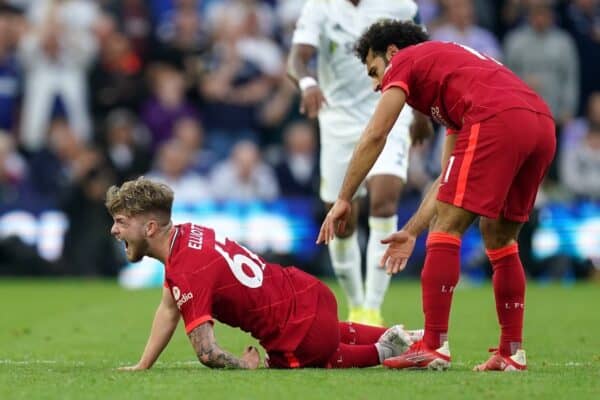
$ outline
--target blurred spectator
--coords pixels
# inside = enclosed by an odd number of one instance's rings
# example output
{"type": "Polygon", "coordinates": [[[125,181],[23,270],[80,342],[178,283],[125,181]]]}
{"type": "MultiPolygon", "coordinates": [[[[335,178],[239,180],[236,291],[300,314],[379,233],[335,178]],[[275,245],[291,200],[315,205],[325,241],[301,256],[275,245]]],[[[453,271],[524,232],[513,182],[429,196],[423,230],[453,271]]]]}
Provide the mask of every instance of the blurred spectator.
{"type": "MultiPolygon", "coordinates": [[[[285,78],[282,53],[286,52],[303,0],[0,0],[0,210],[64,208],[71,224],[63,260],[71,273],[113,274],[122,261],[106,233],[108,220],[101,201],[107,185],[147,173],[174,186],[178,201],[193,202],[213,199],[270,200],[279,196],[314,196],[317,188],[318,145],[313,126],[299,121],[297,88],[285,78]],[[92,125],[102,152],[90,147],[88,139],[92,125]],[[15,149],[19,139],[32,156],[24,160],[15,149]],[[99,267],[83,263],[92,256],[99,261],[99,267]],[[95,121],[91,126],[86,105],[95,121]]],[[[427,25],[433,39],[457,42],[502,60],[547,99],[559,125],[564,124],[558,153],[563,158],[552,171],[574,195],[598,200],[600,101],[600,0],[418,0],[421,22],[427,25]],[[506,40],[504,58],[492,31],[502,33],[517,28],[506,40]],[[552,9],[559,10],[560,24],[574,39],[552,26],[552,9]],[[578,101],[587,114],[576,120],[578,101]]],[[[439,172],[443,133],[435,140],[411,149],[407,196],[402,199],[410,208],[439,172]]],[[[526,258],[535,226],[535,213],[521,235],[521,248],[526,258]]],[[[20,245],[8,240],[0,251],[6,258],[34,265],[8,251],[20,245]]],[[[538,204],[566,193],[556,190],[540,194],[538,204]]],[[[28,272],[42,271],[46,266],[28,272]]]]}
{"type": "Polygon", "coordinates": [[[258,147],[252,141],[241,141],[236,143],[231,152],[231,156],[225,161],[216,166],[211,177],[211,187],[216,198],[222,200],[238,200],[242,201],[259,200],[273,200],[280,194],[275,175],[271,167],[262,162],[258,147]]]}
{"type": "Polygon", "coordinates": [[[565,28],[572,34],[578,49],[580,58],[581,83],[580,106],[581,110],[585,107],[587,99],[592,92],[600,90],[600,55],[600,0],[574,0],[569,3],[567,10],[563,18],[565,28]]]}
{"type": "Polygon", "coordinates": [[[209,41],[206,33],[203,28],[200,16],[197,12],[190,12],[185,9],[178,9],[174,11],[173,20],[173,29],[169,32],[163,33],[160,37],[160,43],[154,50],[152,56],[154,60],[170,64],[183,71],[185,75],[186,88],[189,90],[194,89],[194,93],[206,68],[204,58],[209,46],[209,41]]]}
{"type": "Polygon", "coordinates": [[[87,105],[87,86],[86,71],[95,56],[97,46],[91,31],[92,25],[97,15],[96,5],[91,1],[77,0],[64,1],[54,0],[40,0],[31,4],[29,11],[29,19],[32,25],[20,43],[19,53],[25,74],[25,85],[24,104],[22,112],[21,137],[24,147],[32,152],[43,147],[46,141],[45,134],[56,102],[64,107],[64,113],[80,137],[86,139],[90,137],[90,120],[87,105]]]}
{"type": "Polygon", "coordinates": [[[13,137],[4,132],[0,132],[0,204],[5,205],[11,204],[16,205],[21,195],[20,185],[24,178],[26,173],[26,164],[16,151],[13,137]]]}
{"type": "Polygon", "coordinates": [[[284,133],[284,153],[282,159],[275,168],[278,181],[282,196],[313,196],[318,193],[319,177],[317,157],[317,151],[316,134],[312,124],[306,121],[293,123],[287,127],[284,133]]]}
{"type": "Polygon", "coordinates": [[[208,71],[201,83],[201,94],[205,101],[207,138],[210,146],[221,158],[227,155],[233,143],[241,139],[258,142],[257,117],[258,108],[268,97],[283,75],[283,58],[280,50],[270,38],[263,35],[260,29],[257,8],[251,3],[227,2],[220,13],[216,13],[215,30],[215,43],[209,59],[208,71]]]}
{"type": "Polygon", "coordinates": [[[114,177],[98,150],[84,149],[83,153],[88,153],[88,158],[94,161],[61,196],[61,208],[67,216],[69,221],[69,226],[65,235],[62,259],[63,268],[65,273],[76,275],[95,276],[114,276],[124,264],[123,256],[116,241],[108,233],[112,224],[112,219],[106,211],[104,204],[105,195],[108,188],[115,183],[114,177]]]}
{"type": "Polygon", "coordinates": [[[473,4],[473,0],[445,0],[446,23],[432,31],[431,38],[434,40],[454,42],[468,46],[484,54],[499,60],[503,57],[502,56],[499,43],[493,34],[485,29],[475,25],[475,20],[473,4]]]}
{"type": "Polygon", "coordinates": [[[48,136],[48,145],[40,151],[34,154],[30,162],[32,183],[39,194],[52,204],[56,204],[66,191],[70,190],[71,186],[82,177],[86,175],[98,162],[99,154],[95,151],[89,151],[65,119],[58,118],[51,121],[48,136]]]}
{"type": "MultiPolygon", "coordinates": [[[[200,0],[202,7],[204,17],[213,32],[220,22],[223,15],[226,14],[237,13],[237,8],[244,8],[251,11],[255,18],[256,27],[260,36],[271,37],[275,36],[277,25],[276,16],[273,5],[277,0],[200,0]]],[[[181,2],[188,2],[192,3],[199,0],[178,0],[181,2]]],[[[284,0],[287,1],[297,1],[295,0],[284,0]]]]}
{"type": "MultiPolygon", "coordinates": [[[[419,7],[419,22],[432,30],[436,29],[442,24],[447,23],[448,14],[451,8],[455,6],[452,1],[446,0],[415,0],[419,7]]],[[[494,30],[497,23],[496,19],[495,4],[489,0],[473,0],[471,5],[473,14],[475,14],[474,19],[479,25],[488,30],[494,30]]]]}
{"type": "Polygon", "coordinates": [[[268,147],[272,145],[280,146],[282,139],[281,135],[283,130],[286,125],[304,117],[299,113],[300,106],[298,93],[296,85],[288,79],[279,83],[275,90],[262,104],[258,112],[258,118],[260,123],[261,135],[261,146],[268,147]]]}
{"type": "Polygon", "coordinates": [[[477,21],[478,25],[488,31],[495,31],[497,27],[498,23],[497,7],[497,3],[503,0],[473,0],[473,4],[475,17],[474,20],[477,21]]]}
{"type": "Polygon", "coordinates": [[[202,175],[207,175],[217,161],[215,154],[204,147],[204,131],[200,123],[195,118],[185,117],[178,120],[175,124],[173,137],[178,140],[187,148],[192,152],[192,162],[191,160],[192,169],[202,175]]]}
{"type": "Polygon", "coordinates": [[[20,73],[15,54],[15,43],[12,36],[13,24],[11,14],[0,10],[0,129],[6,131],[13,132],[17,115],[19,102],[19,85],[20,73]]]}
{"type": "Polygon", "coordinates": [[[563,184],[573,193],[580,197],[591,199],[596,201],[600,200],[600,126],[589,126],[586,136],[575,146],[565,149],[561,162],[561,172],[563,184]]]}
{"type": "Polygon", "coordinates": [[[192,170],[192,158],[193,154],[192,149],[186,146],[179,140],[175,139],[171,139],[161,144],[157,156],[154,169],[148,174],[148,178],[157,180],[165,183],[171,187],[175,194],[176,202],[181,203],[195,203],[212,199],[212,189],[207,179],[192,170]]]}
{"type": "Polygon", "coordinates": [[[114,0],[108,8],[117,18],[120,29],[130,41],[135,52],[141,56],[145,56],[149,50],[150,43],[150,39],[152,35],[151,22],[151,15],[146,0],[114,0]]]}
{"type": "Polygon", "coordinates": [[[185,97],[185,93],[184,76],[180,71],[168,65],[161,64],[153,66],[149,74],[151,82],[153,97],[143,105],[141,114],[144,122],[150,131],[152,139],[152,149],[154,150],[163,142],[172,137],[172,132],[176,121],[183,117],[188,117],[199,118],[195,108],[185,97]]]}
{"type": "Polygon", "coordinates": [[[526,20],[528,0],[503,0],[500,12],[500,22],[499,31],[500,37],[504,37],[505,34],[521,25],[526,20]]]}
{"type": "Polygon", "coordinates": [[[120,183],[126,180],[136,178],[148,171],[151,163],[151,159],[144,142],[144,138],[145,129],[138,122],[136,117],[132,112],[122,109],[115,109],[108,116],[105,123],[105,149],[106,157],[116,174],[116,180],[120,183]]]}
{"type": "Polygon", "coordinates": [[[586,116],[575,119],[566,124],[563,130],[561,143],[560,144],[560,150],[565,150],[577,145],[578,145],[588,132],[590,127],[600,127],[600,91],[591,94],[588,101],[586,102],[587,108],[587,112],[586,116]]]}
{"type": "Polygon", "coordinates": [[[204,12],[207,5],[212,0],[151,0],[152,6],[151,6],[154,22],[155,22],[154,27],[155,29],[154,36],[162,40],[171,35],[175,29],[175,24],[176,14],[180,12],[188,14],[195,14],[200,16],[204,16],[204,12]]]}
{"type": "Polygon", "coordinates": [[[288,50],[291,46],[292,37],[297,21],[300,16],[303,5],[306,0],[277,0],[276,13],[282,31],[281,34],[281,41],[285,50],[288,50]]]}
{"type": "Polygon", "coordinates": [[[530,0],[530,5],[527,25],[510,33],[506,39],[505,54],[506,64],[523,79],[546,100],[559,126],[567,122],[575,115],[579,96],[578,55],[573,41],[568,34],[553,25],[553,12],[546,0],[530,0]]]}
{"type": "Polygon", "coordinates": [[[435,26],[436,21],[439,17],[441,13],[439,1],[437,0],[416,0],[419,10],[420,23],[426,26],[435,26]]]}
{"type": "Polygon", "coordinates": [[[90,75],[92,109],[97,120],[104,119],[112,108],[123,107],[133,110],[137,109],[144,93],[143,86],[143,81],[141,77],[142,61],[133,50],[127,37],[116,30],[115,23],[111,16],[105,14],[99,20],[95,27],[96,34],[100,47],[99,57],[90,75]]]}

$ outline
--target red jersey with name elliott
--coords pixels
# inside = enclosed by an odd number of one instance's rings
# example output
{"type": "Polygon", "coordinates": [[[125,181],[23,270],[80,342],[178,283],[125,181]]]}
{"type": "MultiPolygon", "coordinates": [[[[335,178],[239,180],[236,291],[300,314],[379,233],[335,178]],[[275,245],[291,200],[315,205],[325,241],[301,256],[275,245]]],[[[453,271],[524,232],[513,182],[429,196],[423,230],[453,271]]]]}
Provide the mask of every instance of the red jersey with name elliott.
{"type": "Polygon", "coordinates": [[[236,242],[216,235],[213,229],[188,223],[176,226],[173,234],[170,255],[165,266],[166,270],[165,286],[170,289],[184,320],[187,334],[201,324],[214,319],[252,334],[267,351],[294,351],[312,325],[315,315],[319,289],[322,283],[310,275],[293,267],[284,268],[279,265],[266,263],[263,259],[236,242]]]}

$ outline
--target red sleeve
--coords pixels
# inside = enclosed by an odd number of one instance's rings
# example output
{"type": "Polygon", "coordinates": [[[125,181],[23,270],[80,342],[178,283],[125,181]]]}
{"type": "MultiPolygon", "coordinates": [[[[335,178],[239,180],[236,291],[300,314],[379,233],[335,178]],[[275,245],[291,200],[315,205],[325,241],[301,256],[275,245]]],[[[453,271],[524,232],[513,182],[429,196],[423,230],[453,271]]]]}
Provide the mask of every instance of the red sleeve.
{"type": "Polygon", "coordinates": [[[189,270],[185,265],[193,265],[198,263],[198,259],[182,254],[176,262],[180,265],[175,268],[171,266],[170,267],[182,272],[169,276],[169,284],[172,295],[179,309],[184,321],[186,333],[188,333],[201,324],[208,321],[212,321],[212,317],[213,283],[216,279],[209,271],[214,271],[217,269],[210,269],[204,275],[199,275],[187,272],[189,270]]]}
{"type": "Polygon", "coordinates": [[[410,96],[411,73],[413,64],[411,59],[405,55],[405,51],[401,51],[394,56],[387,68],[382,81],[382,92],[384,92],[391,87],[398,87],[405,91],[407,97],[410,96]]]}
{"type": "Polygon", "coordinates": [[[212,285],[208,282],[192,282],[191,280],[184,277],[179,277],[179,279],[175,279],[171,286],[173,296],[184,320],[186,333],[190,332],[201,324],[208,321],[212,321],[212,285]]]}
{"type": "Polygon", "coordinates": [[[457,134],[458,132],[459,131],[450,128],[446,128],[446,133],[447,137],[449,135],[457,134]]]}

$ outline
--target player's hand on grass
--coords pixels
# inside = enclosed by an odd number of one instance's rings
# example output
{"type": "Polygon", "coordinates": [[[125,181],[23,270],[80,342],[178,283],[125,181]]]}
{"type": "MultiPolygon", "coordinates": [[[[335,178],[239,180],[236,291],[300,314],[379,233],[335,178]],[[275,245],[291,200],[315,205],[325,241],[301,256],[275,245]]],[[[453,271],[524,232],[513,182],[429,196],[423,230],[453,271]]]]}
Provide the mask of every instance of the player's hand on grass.
{"type": "Polygon", "coordinates": [[[146,370],[147,368],[138,363],[138,364],[133,365],[129,366],[124,366],[117,368],[119,372],[120,371],[137,371],[146,370]]]}
{"type": "Polygon", "coordinates": [[[307,88],[302,91],[302,95],[300,107],[300,112],[310,118],[316,118],[319,112],[323,105],[328,104],[319,86],[315,85],[307,88]]]}
{"type": "Polygon", "coordinates": [[[248,346],[244,352],[241,358],[244,362],[245,361],[249,369],[257,369],[260,363],[260,355],[257,349],[253,346],[248,346]]]}
{"type": "Polygon", "coordinates": [[[412,253],[415,245],[416,237],[408,232],[402,230],[392,234],[380,242],[383,244],[387,244],[388,246],[380,261],[380,266],[385,269],[387,274],[392,275],[404,270],[408,260],[412,253]]]}
{"type": "Polygon", "coordinates": [[[351,202],[346,200],[338,199],[328,213],[322,224],[316,243],[319,244],[323,243],[328,244],[334,237],[336,232],[340,233],[344,232],[348,220],[351,216],[352,208],[351,202]]]}

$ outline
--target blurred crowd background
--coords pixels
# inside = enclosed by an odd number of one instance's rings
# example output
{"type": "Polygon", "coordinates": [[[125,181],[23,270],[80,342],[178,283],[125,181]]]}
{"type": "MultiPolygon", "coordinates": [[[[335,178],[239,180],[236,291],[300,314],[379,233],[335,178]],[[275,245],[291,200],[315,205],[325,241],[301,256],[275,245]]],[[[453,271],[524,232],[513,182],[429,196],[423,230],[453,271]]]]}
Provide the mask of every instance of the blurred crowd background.
{"type": "MultiPolygon", "coordinates": [[[[124,264],[121,251],[108,234],[111,221],[102,204],[107,187],[143,174],[166,182],[174,188],[178,202],[263,201],[302,197],[315,204],[310,216],[317,225],[323,214],[318,195],[318,124],[299,115],[299,92],[286,76],[286,59],[292,33],[304,0],[5,0],[0,2],[0,213],[27,209],[37,216],[41,210],[58,210],[68,218],[60,254],[41,257],[22,236],[9,234],[16,228],[0,223],[0,274],[40,274],[115,275],[124,264]]],[[[600,201],[600,0],[418,0],[420,18],[433,39],[458,42],[497,58],[520,76],[546,99],[555,116],[560,144],[555,163],[538,199],[538,211],[547,203],[599,205],[600,201]]],[[[579,259],[563,254],[540,260],[531,254],[533,235],[542,215],[537,211],[523,233],[522,246],[531,275],[539,277],[586,277],[596,275],[598,259],[579,259]]],[[[399,211],[410,216],[422,193],[439,172],[440,131],[436,138],[412,150],[408,185],[399,211]]],[[[305,264],[315,273],[327,274],[327,256],[321,251],[305,264]]],[[[419,259],[414,260],[413,274],[418,272],[419,259]]]]}

